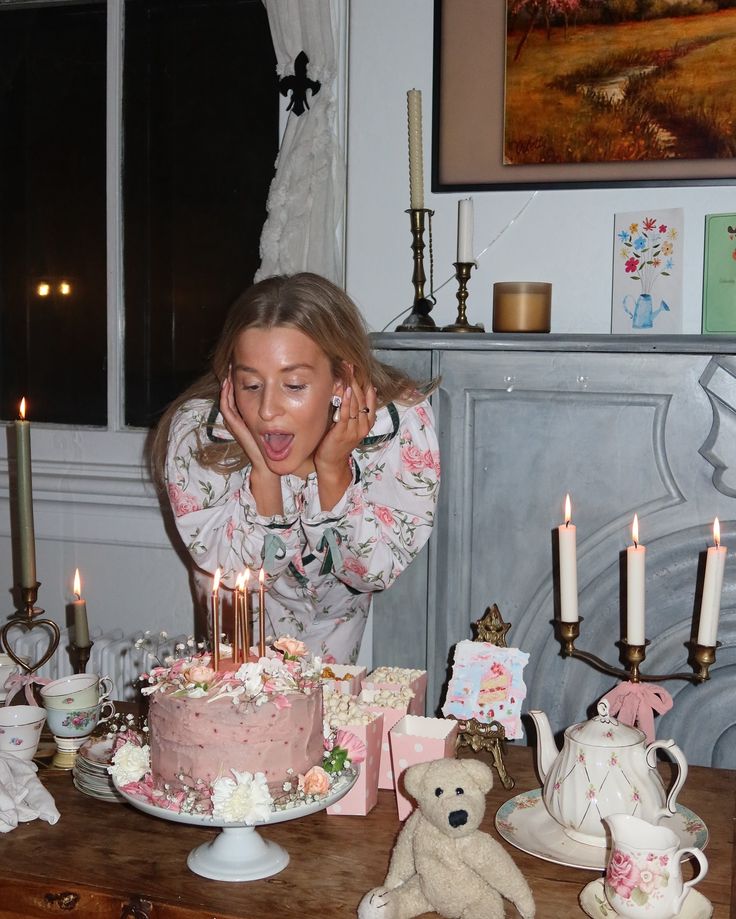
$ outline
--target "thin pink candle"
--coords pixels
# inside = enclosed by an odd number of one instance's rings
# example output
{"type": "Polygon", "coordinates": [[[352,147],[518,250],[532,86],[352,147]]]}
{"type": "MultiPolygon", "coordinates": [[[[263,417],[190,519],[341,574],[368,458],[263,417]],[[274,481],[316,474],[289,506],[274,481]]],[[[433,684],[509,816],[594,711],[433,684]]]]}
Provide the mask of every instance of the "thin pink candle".
{"type": "Polygon", "coordinates": [[[219,649],[220,639],[220,617],[219,594],[219,587],[221,576],[221,570],[218,566],[215,573],[211,598],[212,610],[212,667],[215,671],[219,671],[220,658],[219,649]]]}
{"type": "Polygon", "coordinates": [[[265,570],[261,568],[259,574],[259,657],[265,657],[265,570]]]}
{"type": "Polygon", "coordinates": [[[560,593],[560,616],[562,622],[578,622],[578,600],[577,577],[576,548],[576,528],[571,522],[571,503],[569,493],[565,501],[565,523],[558,527],[558,533],[560,593]]]}
{"type": "Polygon", "coordinates": [[[629,645],[645,645],[645,578],[646,548],[639,543],[638,522],[638,517],[635,513],[632,528],[632,534],[633,546],[627,547],[627,631],[626,640],[629,645]]]}

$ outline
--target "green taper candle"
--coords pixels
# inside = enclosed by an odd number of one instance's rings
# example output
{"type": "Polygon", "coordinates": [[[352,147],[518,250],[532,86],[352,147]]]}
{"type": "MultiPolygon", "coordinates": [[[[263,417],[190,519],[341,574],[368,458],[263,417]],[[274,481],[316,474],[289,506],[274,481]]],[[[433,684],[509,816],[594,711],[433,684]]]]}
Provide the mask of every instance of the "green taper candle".
{"type": "Polygon", "coordinates": [[[21,587],[34,588],[37,582],[36,573],[35,540],[32,487],[31,460],[30,422],[25,419],[25,397],[20,402],[20,418],[15,421],[16,439],[17,473],[16,479],[17,489],[16,493],[18,513],[21,580],[21,587]]]}

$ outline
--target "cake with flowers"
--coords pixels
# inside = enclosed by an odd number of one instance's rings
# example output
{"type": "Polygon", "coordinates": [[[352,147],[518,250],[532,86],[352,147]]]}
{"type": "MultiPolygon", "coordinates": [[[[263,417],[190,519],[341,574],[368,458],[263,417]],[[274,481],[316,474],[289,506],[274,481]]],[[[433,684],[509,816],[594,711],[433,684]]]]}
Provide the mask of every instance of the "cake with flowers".
{"type": "Polygon", "coordinates": [[[263,657],[237,665],[228,660],[215,672],[208,652],[178,659],[145,675],[143,693],[149,696],[147,738],[126,733],[114,740],[111,773],[119,789],[168,809],[215,815],[227,820],[253,822],[265,819],[273,807],[287,807],[328,794],[337,780],[351,772],[351,757],[324,739],[320,662],[309,659],[303,644],[287,636],[275,642],[263,657]]]}

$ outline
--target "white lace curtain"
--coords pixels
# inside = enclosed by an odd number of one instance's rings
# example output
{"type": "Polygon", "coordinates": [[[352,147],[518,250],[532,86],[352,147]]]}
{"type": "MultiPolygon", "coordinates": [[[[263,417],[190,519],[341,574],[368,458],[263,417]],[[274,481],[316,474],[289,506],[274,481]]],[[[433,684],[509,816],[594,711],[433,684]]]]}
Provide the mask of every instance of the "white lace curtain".
{"type": "Polygon", "coordinates": [[[321,82],[317,95],[307,91],[308,110],[299,116],[290,111],[267,202],[268,215],[262,231],[260,247],[261,264],[255,276],[256,280],[275,274],[291,274],[305,270],[323,275],[342,285],[342,254],[338,232],[344,200],[344,164],[337,131],[337,26],[331,0],[264,0],[276,53],[278,77],[293,75],[295,60],[302,50],[309,58],[307,78],[321,82]]]}

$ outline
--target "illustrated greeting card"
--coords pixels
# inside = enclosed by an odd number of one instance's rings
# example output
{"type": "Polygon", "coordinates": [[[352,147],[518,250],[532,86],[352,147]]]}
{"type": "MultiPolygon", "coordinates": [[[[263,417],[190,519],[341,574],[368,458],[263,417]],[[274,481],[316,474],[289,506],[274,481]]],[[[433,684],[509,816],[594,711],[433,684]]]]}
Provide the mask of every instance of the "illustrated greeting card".
{"type": "Polygon", "coordinates": [[[736,213],[707,215],[705,219],[705,244],[702,333],[736,333],[736,213]]]}
{"type": "Polygon", "coordinates": [[[518,738],[524,736],[520,719],[521,704],[526,695],[526,688],[523,678],[523,670],[529,658],[529,654],[518,649],[499,647],[488,642],[465,640],[456,644],[452,674],[442,712],[447,717],[452,716],[461,720],[473,718],[482,723],[497,721],[504,726],[507,738],[518,738]]]}
{"type": "Polygon", "coordinates": [[[612,333],[643,333],[671,334],[682,332],[683,266],[683,233],[684,213],[682,208],[615,214],[612,307],[612,333]]]}

